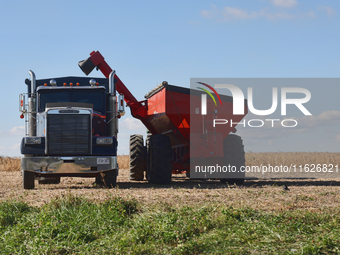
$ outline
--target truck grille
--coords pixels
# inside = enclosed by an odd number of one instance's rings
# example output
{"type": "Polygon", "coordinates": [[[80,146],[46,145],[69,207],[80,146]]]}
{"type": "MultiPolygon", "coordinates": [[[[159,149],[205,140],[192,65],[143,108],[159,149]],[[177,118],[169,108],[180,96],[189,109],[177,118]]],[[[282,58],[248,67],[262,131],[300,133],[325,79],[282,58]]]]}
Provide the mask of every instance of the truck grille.
{"type": "Polygon", "coordinates": [[[90,155],[92,146],[91,145],[91,138],[92,140],[91,131],[91,114],[47,114],[46,147],[46,153],[49,155],[90,155]]]}

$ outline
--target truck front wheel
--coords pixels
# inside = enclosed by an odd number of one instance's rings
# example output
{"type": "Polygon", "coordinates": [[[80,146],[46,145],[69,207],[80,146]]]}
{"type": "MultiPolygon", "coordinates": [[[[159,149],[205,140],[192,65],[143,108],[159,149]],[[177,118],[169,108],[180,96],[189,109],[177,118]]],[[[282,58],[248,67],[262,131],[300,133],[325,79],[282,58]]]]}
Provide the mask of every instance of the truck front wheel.
{"type": "Polygon", "coordinates": [[[99,177],[101,177],[101,179],[103,183],[107,188],[111,188],[116,186],[117,178],[117,170],[110,170],[108,171],[102,172],[99,177]]]}
{"type": "Polygon", "coordinates": [[[23,180],[23,188],[26,189],[34,189],[34,186],[35,176],[34,172],[26,171],[28,170],[23,170],[22,174],[23,180]]]}

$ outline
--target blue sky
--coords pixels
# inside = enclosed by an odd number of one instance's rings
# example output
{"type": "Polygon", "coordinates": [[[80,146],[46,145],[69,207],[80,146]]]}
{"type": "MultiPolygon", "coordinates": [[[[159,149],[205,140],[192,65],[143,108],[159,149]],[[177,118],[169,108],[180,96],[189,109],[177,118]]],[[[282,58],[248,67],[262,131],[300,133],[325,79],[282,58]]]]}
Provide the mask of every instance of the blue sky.
{"type": "MultiPolygon", "coordinates": [[[[28,70],[34,70],[38,79],[73,75],[84,76],[77,65],[78,61],[87,58],[91,50],[99,50],[110,65],[139,101],[143,99],[145,94],[164,80],[175,85],[190,87],[190,77],[279,77],[339,77],[340,55],[338,48],[339,40],[339,2],[332,0],[260,0],[226,1],[96,1],[0,1],[0,9],[1,93],[0,155],[11,156],[20,156],[19,144],[24,133],[23,129],[24,121],[19,118],[18,103],[18,94],[26,91],[25,78],[29,77],[28,70]]],[[[121,122],[121,131],[119,139],[120,154],[128,154],[128,135],[135,133],[145,133],[140,123],[127,114],[121,122]]],[[[282,146],[278,150],[285,151],[290,149],[286,138],[282,138],[282,146]]],[[[261,151],[263,147],[249,144],[246,150],[261,151]]],[[[93,76],[102,77],[101,72],[93,72],[93,76]]],[[[340,133],[333,129],[335,138],[340,133]]],[[[334,112],[339,110],[335,104],[334,112]]]]}

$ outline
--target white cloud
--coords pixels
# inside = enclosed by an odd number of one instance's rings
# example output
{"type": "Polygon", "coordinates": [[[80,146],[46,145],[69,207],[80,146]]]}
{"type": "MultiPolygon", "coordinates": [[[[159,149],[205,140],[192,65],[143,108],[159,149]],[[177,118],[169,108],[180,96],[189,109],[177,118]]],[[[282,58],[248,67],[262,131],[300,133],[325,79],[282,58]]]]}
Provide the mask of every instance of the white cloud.
{"type": "Polygon", "coordinates": [[[201,16],[204,18],[212,18],[216,17],[216,15],[219,11],[217,7],[215,6],[217,5],[213,5],[211,6],[212,10],[208,11],[209,10],[202,10],[201,12],[201,16]]]}
{"type": "Polygon", "coordinates": [[[7,141],[5,146],[0,146],[0,156],[16,157],[21,156],[20,151],[20,147],[21,143],[13,143],[13,140],[9,141],[7,141]]]}
{"type": "Polygon", "coordinates": [[[291,8],[297,5],[297,1],[295,0],[272,0],[271,3],[276,6],[279,7],[287,8],[291,8]]]}
{"type": "Polygon", "coordinates": [[[328,126],[338,123],[340,123],[340,111],[336,111],[334,110],[332,111],[325,111],[320,114],[316,116],[315,115],[311,116],[305,116],[298,119],[297,119],[299,123],[299,127],[305,127],[309,128],[313,127],[328,126]]]}
{"type": "Polygon", "coordinates": [[[218,9],[215,5],[211,5],[211,10],[202,10],[200,15],[204,18],[211,19],[216,19],[220,22],[234,20],[247,20],[259,18],[265,18],[269,20],[280,19],[291,19],[294,17],[293,16],[287,13],[283,12],[271,12],[268,8],[255,12],[257,11],[249,11],[245,10],[235,7],[223,7],[222,9],[218,9]]]}
{"type": "Polygon", "coordinates": [[[287,13],[283,12],[271,12],[267,9],[264,9],[259,12],[259,16],[262,17],[269,19],[267,20],[282,19],[290,19],[294,18],[293,16],[287,13]]]}
{"type": "Polygon", "coordinates": [[[320,6],[319,9],[325,12],[326,12],[327,16],[331,17],[331,16],[335,15],[336,11],[335,13],[335,10],[328,6],[320,6]]]}
{"type": "Polygon", "coordinates": [[[336,143],[337,142],[340,142],[340,134],[337,134],[335,138],[336,143]]]}
{"type": "MultiPolygon", "coordinates": [[[[325,111],[320,114],[316,116],[306,116],[298,118],[288,117],[283,119],[295,119],[299,125],[293,128],[283,128],[280,122],[283,120],[274,122],[274,127],[272,127],[272,122],[268,121],[265,121],[265,119],[270,119],[270,117],[264,118],[250,114],[245,117],[246,123],[252,119],[261,119],[264,123],[264,127],[254,128],[250,128],[247,123],[245,129],[239,124],[236,128],[241,135],[249,142],[256,143],[259,141],[275,141],[279,139],[286,138],[290,135],[297,134],[301,134],[316,131],[316,129],[321,127],[323,128],[331,126],[331,125],[340,124],[340,111],[325,111]]],[[[340,133],[336,137],[336,141],[340,141],[340,133]]],[[[287,122],[286,125],[290,125],[294,123],[287,122]]],[[[335,132],[331,130],[330,132],[335,132]]]]}
{"type": "Polygon", "coordinates": [[[141,121],[135,118],[131,117],[125,117],[119,121],[118,145],[118,154],[120,155],[125,154],[123,155],[128,155],[129,153],[129,141],[130,135],[136,134],[140,134],[144,135],[144,139],[145,139],[146,133],[146,128],[142,123],[141,121]]]}
{"type": "Polygon", "coordinates": [[[254,12],[248,12],[244,10],[238,8],[232,7],[224,7],[221,13],[225,19],[250,19],[258,17],[258,13],[254,12]]]}
{"type": "Polygon", "coordinates": [[[311,12],[308,12],[306,16],[313,19],[314,17],[315,19],[315,12],[313,11],[309,11],[311,12]]]}
{"type": "Polygon", "coordinates": [[[136,130],[144,128],[145,130],[145,128],[141,121],[137,119],[132,117],[128,117],[120,121],[119,126],[121,132],[125,129],[132,130],[136,130]]]}
{"type": "Polygon", "coordinates": [[[219,8],[215,5],[211,5],[210,10],[201,10],[201,16],[206,19],[212,19],[218,22],[225,22],[235,20],[253,20],[263,18],[261,19],[274,20],[284,20],[299,19],[303,19],[307,18],[312,19],[316,18],[317,14],[324,13],[329,17],[334,16],[337,12],[329,6],[319,6],[317,9],[304,12],[298,12],[294,10],[288,10],[298,5],[298,2],[295,0],[270,0],[270,3],[275,6],[285,8],[285,10],[281,9],[274,8],[264,8],[257,11],[254,11],[243,9],[236,7],[224,6],[226,7],[219,8]]]}
{"type": "Polygon", "coordinates": [[[14,136],[18,136],[23,137],[25,134],[25,127],[23,126],[16,126],[14,127],[8,131],[9,130],[4,131],[0,131],[0,136],[5,137],[14,136]]]}
{"type": "Polygon", "coordinates": [[[23,126],[16,126],[14,127],[9,131],[9,135],[14,136],[24,136],[25,131],[25,127],[23,126]]]}
{"type": "Polygon", "coordinates": [[[21,143],[17,143],[13,145],[10,147],[10,149],[15,150],[19,150],[19,149],[21,145],[21,143]]]}

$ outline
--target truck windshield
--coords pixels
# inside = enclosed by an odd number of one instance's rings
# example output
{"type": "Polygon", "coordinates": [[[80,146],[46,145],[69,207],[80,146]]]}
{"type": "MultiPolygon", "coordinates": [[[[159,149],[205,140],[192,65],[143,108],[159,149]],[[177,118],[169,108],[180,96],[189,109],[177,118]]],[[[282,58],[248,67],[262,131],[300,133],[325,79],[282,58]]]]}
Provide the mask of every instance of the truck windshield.
{"type": "Polygon", "coordinates": [[[39,112],[45,111],[46,104],[49,103],[75,102],[84,103],[88,103],[93,105],[93,110],[102,114],[105,114],[105,94],[104,90],[77,89],[67,90],[48,90],[44,90],[40,91],[39,96],[39,112]]]}

